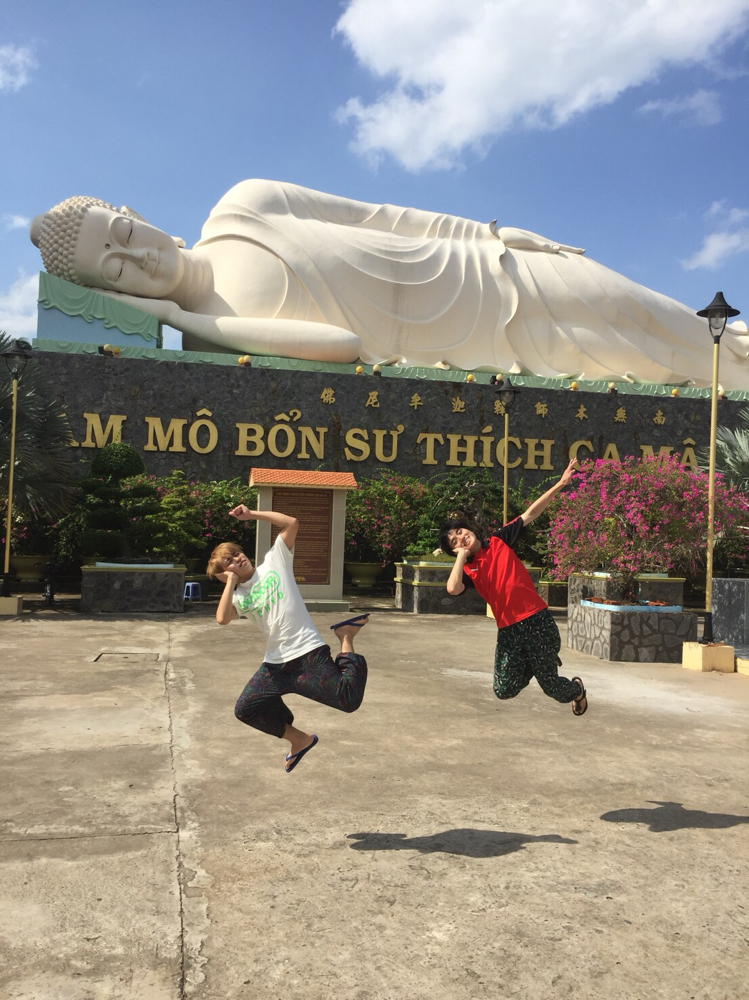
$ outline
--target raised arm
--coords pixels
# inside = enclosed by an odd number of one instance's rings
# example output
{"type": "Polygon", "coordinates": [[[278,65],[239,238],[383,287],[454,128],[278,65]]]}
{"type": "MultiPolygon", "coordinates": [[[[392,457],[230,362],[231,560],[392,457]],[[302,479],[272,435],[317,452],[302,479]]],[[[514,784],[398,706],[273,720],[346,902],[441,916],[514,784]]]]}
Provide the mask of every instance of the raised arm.
{"type": "Polygon", "coordinates": [[[467,548],[459,548],[456,554],[455,563],[447,580],[446,585],[447,592],[452,596],[456,596],[462,593],[466,589],[463,580],[463,569],[471,553],[467,548]]]}
{"type": "Polygon", "coordinates": [[[298,519],[278,512],[252,510],[241,504],[229,511],[229,515],[239,520],[256,520],[269,522],[280,529],[280,536],[289,550],[293,548],[299,526],[298,519]]]}
{"type": "Polygon", "coordinates": [[[216,612],[216,619],[219,625],[228,625],[234,618],[238,617],[236,609],[233,604],[233,598],[234,592],[239,581],[238,577],[232,572],[218,574],[217,578],[223,581],[225,584],[216,612]]]}
{"type": "Polygon", "coordinates": [[[546,508],[555,495],[571,482],[574,473],[578,467],[576,459],[572,459],[558,482],[540,497],[530,504],[526,511],[521,516],[525,526],[537,518],[546,508]]]}

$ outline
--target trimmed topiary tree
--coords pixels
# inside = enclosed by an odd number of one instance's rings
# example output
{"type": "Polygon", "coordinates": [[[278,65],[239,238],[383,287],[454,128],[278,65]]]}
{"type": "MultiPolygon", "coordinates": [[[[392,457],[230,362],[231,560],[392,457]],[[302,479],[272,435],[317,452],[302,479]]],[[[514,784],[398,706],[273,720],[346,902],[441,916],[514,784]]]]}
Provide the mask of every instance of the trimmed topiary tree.
{"type": "Polygon", "coordinates": [[[157,528],[150,519],[159,512],[160,506],[155,486],[144,482],[136,490],[125,490],[122,481],[125,477],[145,472],[143,460],[135,449],[124,443],[112,443],[103,448],[92,461],[91,474],[80,483],[80,496],[78,501],[58,524],[57,555],[61,562],[77,562],[81,556],[91,557],[96,556],[112,560],[148,559],[154,555],[157,528]]]}

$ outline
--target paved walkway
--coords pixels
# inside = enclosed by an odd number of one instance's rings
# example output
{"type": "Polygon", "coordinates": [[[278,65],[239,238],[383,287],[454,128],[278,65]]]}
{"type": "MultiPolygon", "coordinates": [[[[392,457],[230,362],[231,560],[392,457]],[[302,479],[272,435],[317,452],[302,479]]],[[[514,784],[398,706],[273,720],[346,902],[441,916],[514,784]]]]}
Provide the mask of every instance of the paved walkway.
{"type": "Polygon", "coordinates": [[[675,666],[609,664],[563,650],[566,673],[585,677],[591,709],[581,720],[543,696],[535,683],[512,702],[500,703],[491,694],[494,624],[485,618],[417,617],[384,610],[374,612],[356,647],[370,660],[370,681],[362,708],[352,716],[292,698],[300,725],[320,734],[320,744],[290,776],[283,773],[284,744],[246,729],[233,718],[233,702],[263,652],[249,623],[219,630],[203,607],[179,616],[83,617],[63,611],[45,611],[0,623],[3,710],[0,737],[0,996],[5,1000],[362,1000],[745,1000],[749,945],[749,793],[749,676],[692,673],[675,666]]]}

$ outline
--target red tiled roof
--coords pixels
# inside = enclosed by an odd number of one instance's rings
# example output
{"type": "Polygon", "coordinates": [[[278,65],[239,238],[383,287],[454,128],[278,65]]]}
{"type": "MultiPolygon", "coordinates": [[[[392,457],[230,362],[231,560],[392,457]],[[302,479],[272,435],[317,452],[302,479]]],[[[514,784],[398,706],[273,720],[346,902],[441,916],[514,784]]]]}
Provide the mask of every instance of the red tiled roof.
{"type": "Polygon", "coordinates": [[[251,468],[249,486],[270,485],[293,487],[308,487],[348,489],[355,489],[357,485],[355,477],[352,473],[323,472],[298,470],[283,470],[260,468],[251,468]]]}

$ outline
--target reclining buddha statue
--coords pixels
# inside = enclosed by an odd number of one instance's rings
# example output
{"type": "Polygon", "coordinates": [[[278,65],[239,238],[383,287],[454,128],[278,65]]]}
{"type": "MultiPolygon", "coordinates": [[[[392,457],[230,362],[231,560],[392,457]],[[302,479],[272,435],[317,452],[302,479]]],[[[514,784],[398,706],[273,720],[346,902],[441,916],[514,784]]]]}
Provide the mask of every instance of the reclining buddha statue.
{"type": "MultiPolygon", "coordinates": [[[[32,220],[31,235],[49,272],[122,299],[183,333],[184,350],[242,353],[344,363],[361,362],[662,383],[710,384],[712,345],[706,323],[687,307],[637,283],[583,255],[585,251],[518,229],[410,208],[365,203],[273,180],[248,180],[235,185],[213,208],[193,249],[148,223],[135,212],[91,197],[72,197],[32,220]]],[[[749,337],[745,323],[735,322],[725,329],[721,359],[721,384],[728,389],[749,387],[749,337]]]]}

